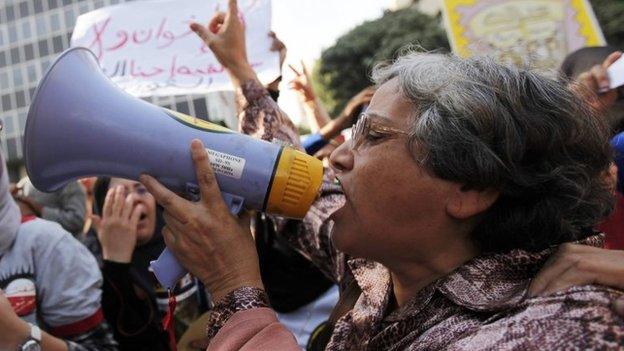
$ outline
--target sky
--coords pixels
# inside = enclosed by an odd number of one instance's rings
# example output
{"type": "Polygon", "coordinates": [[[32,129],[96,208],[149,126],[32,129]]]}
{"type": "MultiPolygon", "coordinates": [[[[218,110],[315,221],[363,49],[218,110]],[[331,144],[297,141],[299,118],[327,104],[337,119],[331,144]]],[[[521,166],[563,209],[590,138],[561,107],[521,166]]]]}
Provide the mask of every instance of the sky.
{"type": "Polygon", "coordinates": [[[390,5],[391,0],[272,0],[273,9],[272,22],[274,31],[285,44],[288,50],[281,89],[280,106],[286,111],[296,124],[300,123],[302,115],[296,95],[288,89],[287,84],[293,77],[287,66],[288,62],[297,68],[301,59],[310,67],[315,60],[319,58],[323,49],[330,47],[335,43],[336,39],[364,21],[379,18],[390,5]]]}
{"type": "Polygon", "coordinates": [[[383,14],[383,10],[388,8],[391,0],[272,0],[273,12],[272,21],[274,30],[287,46],[293,59],[297,56],[301,59],[309,60],[318,58],[323,48],[330,47],[338,37],[366,20],[378,18],[383,14]]]}

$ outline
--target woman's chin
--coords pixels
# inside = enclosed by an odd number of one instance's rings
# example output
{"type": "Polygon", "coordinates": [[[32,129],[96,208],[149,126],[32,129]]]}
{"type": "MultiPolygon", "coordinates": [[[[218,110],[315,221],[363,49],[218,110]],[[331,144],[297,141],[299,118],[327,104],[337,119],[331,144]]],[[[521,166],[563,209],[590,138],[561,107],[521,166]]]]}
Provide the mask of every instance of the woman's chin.
{"type": "Polygon", "coordinates": [[[150,241],[153,235],[153,231],[151,234],[145,227],[142,227],[137,230],[137,245],[139,246],[144,244],[150,241]]]}
{"type": "Polygon", "coordinates": [[[339,251],[351,255],[353,254],[354,244],[357,243],[357,238],[354,237],[353,232],[344,227],[339,223],[334,222],[331,234],[331,240],[335,248],[339,251]]]}

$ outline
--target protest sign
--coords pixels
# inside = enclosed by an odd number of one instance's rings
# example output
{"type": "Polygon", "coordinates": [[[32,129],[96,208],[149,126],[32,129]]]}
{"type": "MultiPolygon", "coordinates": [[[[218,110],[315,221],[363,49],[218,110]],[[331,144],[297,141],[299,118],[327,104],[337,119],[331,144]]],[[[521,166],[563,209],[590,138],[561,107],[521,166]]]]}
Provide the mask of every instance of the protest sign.
{"type": "Polygon", "coordinates": [[[467,57],[475,55],[489,55],[501,61],[521,65],[529,64],[536,68],[556,69],[567,54],[582,47],[605,45],[605,40],[589,3],[585,0],[444,0],[443,8],[447,31],[452,49],[458,56],[467,57]]]}
{"type": "MultiPolygon", "coordinates": [[[[188,94],[204,94],[211,91],[232,89],[227,73],[202,40],[189,29],[189,24],[194,21],[206,25],[216,11],[227,11],[227,0],[151,0],[150,1],[132,2],[98,9],[78,17],[71,41],[72,46],[85,46],[95,53],[105,73],[124,90],[136,96],[162,96],[188,94]]],[[[239,17],[246,27],[247,50],[249,60],[263,83],[269,83],[279,76],[279,54],[270,51],[271,41],[269,36],[271,17],[271,0],[239,0],[239,17]]]]}

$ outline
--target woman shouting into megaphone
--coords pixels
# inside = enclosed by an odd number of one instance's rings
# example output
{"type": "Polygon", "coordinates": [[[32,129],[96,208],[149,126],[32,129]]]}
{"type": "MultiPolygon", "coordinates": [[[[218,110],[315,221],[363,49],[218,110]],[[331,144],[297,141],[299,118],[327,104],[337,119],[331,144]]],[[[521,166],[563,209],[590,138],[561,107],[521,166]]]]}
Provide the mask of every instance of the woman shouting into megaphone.
{"type": "MultiPolygon", "coordinates": [[[[484,58],[463,59],[443,54],[410,53],[374,70],[373,77],[378,87],[367,110],[354,126],[351,139],[337,148],[330,157],[331,169],[340,183],[325,183],[319,197],[302,222],[276,218],[278,231],[342,287],[341,298],[324,332],[328,338],[315,340],[313,347],[330,350],[429,349],[479,350],[484,349],[609,349],[624,343],[624,326],[611,304],[624,293],[595,283],[615,283],[622,274],[622,254],[601,251],[602,236],[590,229],[610,211],[613,197],[603,177],[611,162],[607,131],[582,100],[557,82],[530,71],[504,66],[484,58]],[[613,258],[589,274],[572,274],[585,280],[568,280],[570,272],[584,272],[582,264],[568,264],[596,254],[595,250],[613,258]]],[[[208,322],[209,350],[236,350],[241,349],[292,350],[299,349],[293,335],[280,325],[267,302],[259,272],[257,255],[246,218],[232,217],[220,194],[207,152],[199,140],[193,140],[190,149],[202,198],[196,203],[181,198],[145,174],[140,180],[165,209],[164,240],[182,264],[205,283],[217,302],[208,322]]],[[[260,84],[246,57],[244,32],[235,0],[230,0],[227,14],[217,14],[206,27],[194,23],[191,28],[205,41],[246,97],[248,105],[241,123],[243,131],[266,139],[281,138],[296,146],[301,146],[291,123],[260,84]]]]}

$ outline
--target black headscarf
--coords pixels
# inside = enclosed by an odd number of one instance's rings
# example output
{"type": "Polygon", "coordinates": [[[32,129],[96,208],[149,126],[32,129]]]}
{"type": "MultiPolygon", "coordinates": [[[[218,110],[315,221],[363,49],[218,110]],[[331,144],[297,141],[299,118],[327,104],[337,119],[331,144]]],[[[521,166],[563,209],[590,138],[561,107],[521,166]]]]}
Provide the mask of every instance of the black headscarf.
{"type": "MultiPolygon", "coordinates": [[[[156,206],[156,220],[154,233],[151,239],[146,243],[135,248],[131,263],[132,268],[130,271],[137,284],[139,284],[151,294],[153,294],[153,282],[151,281],[153,274],[148,269],[150,261],[155,260],[165,248],[165,244],[161,232],[164,226],[164,222],[162,214],[162,207],[156,206]]],[[[95,183],[93,191],[94,195],[93,212],[101,216],[105,198],[109,188],[111,179],[110,177],[99,177],[95,183]]]]}

